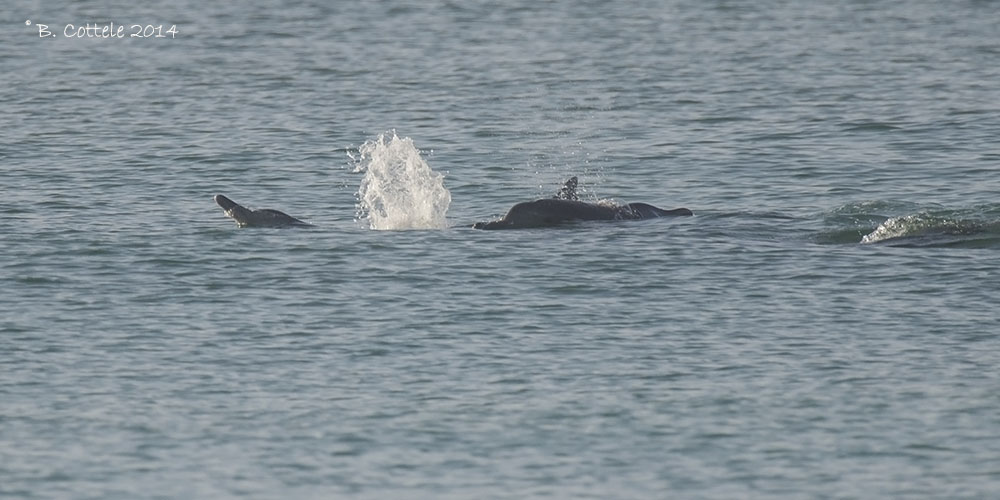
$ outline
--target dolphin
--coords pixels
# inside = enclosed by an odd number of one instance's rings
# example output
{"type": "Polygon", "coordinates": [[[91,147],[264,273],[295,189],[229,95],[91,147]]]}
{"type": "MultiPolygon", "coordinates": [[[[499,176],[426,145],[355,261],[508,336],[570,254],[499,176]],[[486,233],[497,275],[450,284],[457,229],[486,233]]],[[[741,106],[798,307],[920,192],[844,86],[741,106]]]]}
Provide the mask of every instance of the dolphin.
{"type": "Polygon", "coordinates": [[[298,226],[309,226],[311,225],[296,218],[279,211],[270,209],[263,209],[253,210],[243,206],[235,202],[223,195],[219,194],[214,196],[214,201],[224,210],[226,215],[235,220],[239,227],[275,227],[298,226]]]}
{"type": "Polygon", "coordinates": [[[624,205],[618,205],[598,203],[590,203],[579,201],[576,191],[578,181],[576,176],[570,178],[553,198],[524,202],[514,205],[502,219],[475,223],[473,229],[514,229],[552,226],[574,221],[611,220],[629,220],[655,218],[669,216],[690,216],[694,213],[686,208],[666,210],[644,203],[631,203],[624,205]]]}

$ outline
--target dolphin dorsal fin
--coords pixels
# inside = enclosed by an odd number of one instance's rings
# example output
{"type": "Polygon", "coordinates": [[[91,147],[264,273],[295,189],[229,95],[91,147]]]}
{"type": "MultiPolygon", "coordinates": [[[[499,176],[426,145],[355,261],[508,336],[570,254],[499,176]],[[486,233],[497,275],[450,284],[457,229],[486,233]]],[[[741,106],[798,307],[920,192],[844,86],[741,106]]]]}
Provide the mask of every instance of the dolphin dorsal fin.
{"type": "Polygon", "coordinates": [[[567,180],[563,187],[558,192],[553,198],[574,201],[578,201],[577,189],[578,181],[578,177],[574,176],[567,180]]]}

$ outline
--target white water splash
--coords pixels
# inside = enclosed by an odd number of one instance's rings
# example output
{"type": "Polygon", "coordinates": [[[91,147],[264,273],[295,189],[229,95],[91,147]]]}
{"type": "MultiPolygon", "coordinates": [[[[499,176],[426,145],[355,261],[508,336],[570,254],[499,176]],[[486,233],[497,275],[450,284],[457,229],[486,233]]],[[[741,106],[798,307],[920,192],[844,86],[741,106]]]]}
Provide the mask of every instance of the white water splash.
{"type": "Polygon", "coordinates": [[[906,236],[911,234],[923,225],[921,221],[914,214],[909,216],[895,217],[890,218],[883,222],[873,231],[863,237],[861,243],[866,244],[875,243],[886,240],[906,236]]]}
{"type": "Polygon", "coordinates": [[[371,229],[381,230],[432,229],[448,228],[446,213],[451,201],[450,192],[444,187],[442,174],[433,171],[422,157],[410,138],[399,138],[393,130],[391,137],[381,133],[376,139],[367,141],[359,148],[360,156],[357,160],[356,172],[366,172],[359,187],[357,211],[358,219],[366,221],[371,229]]]}
{"type": "Polygon", "coordinates": [[[969,221],[932,215],[925,213],[916,214],[889,218],[881,224],[873,231],[863,237],[861,243],[866,244],[876,243],[906,238],[926,238],[968,235],[982,232],[983,228],[979,224],[969,221]]]}

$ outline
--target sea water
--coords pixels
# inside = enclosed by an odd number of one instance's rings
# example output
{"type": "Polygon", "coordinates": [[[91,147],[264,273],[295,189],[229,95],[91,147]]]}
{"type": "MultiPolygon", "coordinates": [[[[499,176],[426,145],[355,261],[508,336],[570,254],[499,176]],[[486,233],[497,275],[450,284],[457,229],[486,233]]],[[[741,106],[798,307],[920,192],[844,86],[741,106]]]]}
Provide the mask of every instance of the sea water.
{"type": "Polygon", "coordinates": [[[1000,259],[1000,85],[1000,6],[994,2],[727,1],[543,2],[176,2],[164,4],[16,0],[7,4],[0,44],[0,498],[991,498],[1000,488],[1000,259]],[[551,196],[571,176],[579,176],[581,198],[692,209],[694,217],[580,224],[518,231],[476,231],[471,224],[500,217],[516,202],[551,196]],[[251,207],[279,209],[313,224],[307,229],[239,229],[211,200],[219,192],[251,207]],[[129,37],[87,36],[113,24],[129,37]]]}

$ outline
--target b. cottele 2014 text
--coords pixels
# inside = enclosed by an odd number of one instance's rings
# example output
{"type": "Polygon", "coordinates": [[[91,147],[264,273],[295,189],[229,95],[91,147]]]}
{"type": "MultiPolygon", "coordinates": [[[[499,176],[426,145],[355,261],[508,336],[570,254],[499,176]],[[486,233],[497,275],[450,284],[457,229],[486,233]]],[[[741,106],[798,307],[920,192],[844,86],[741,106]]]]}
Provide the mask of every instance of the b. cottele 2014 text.
{"type": "MultiPolygon", "coordinates": [[[[175,25],[171,25],[168,29],[164,29],[164,25],[149,25],[134,24],[127,26],[112,22],[104,25],[89,23],[83,26],[77,26],[73,24],[66,24],[63,30],[63,36],[69,38],[175,38],[179,33],[175,25]]],[[[42,24],[36,24],[40,38],[54,37],[58,35],[50,31],[48,25],[42,24]]]]}

